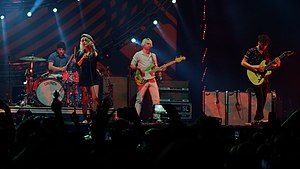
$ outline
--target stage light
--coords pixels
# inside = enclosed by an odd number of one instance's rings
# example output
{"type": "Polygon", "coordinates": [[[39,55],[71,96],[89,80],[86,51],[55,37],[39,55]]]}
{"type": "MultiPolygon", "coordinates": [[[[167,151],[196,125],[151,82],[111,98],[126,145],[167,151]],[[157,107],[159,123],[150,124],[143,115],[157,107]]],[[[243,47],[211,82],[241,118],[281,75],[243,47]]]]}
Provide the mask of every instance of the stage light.
{"type": "Polygon", "coordinates": [[[55,6],[52,11],[53,11],[55,14],[58,10],[55,6]]]}
{"type": "Polygon", "coordinates": [[[131,38],[131,42],[134,43],[138,42],[137,41],[135,38],[131,38]]]}
{"type": "Polygon", "coordinates": [[[30,17],[32,16],[32,12],[27,12],[27,16],[30,17]]]}
{"type": "Polygon", "coordinates": [[[156,25],[158,24],[158,22],[155,18],[155,20],[153,20],[153,24],[156,25]]]}
{"type": "Polygon", "coordinates": [[[172,0],[172,3],[175,4],[176,2],[176,0],[172,0]]]}
{"type": "Polygon", "coordinates": [[[0,18],[2,20],[6,17],[3,15],[1,15],[0,18]]]}

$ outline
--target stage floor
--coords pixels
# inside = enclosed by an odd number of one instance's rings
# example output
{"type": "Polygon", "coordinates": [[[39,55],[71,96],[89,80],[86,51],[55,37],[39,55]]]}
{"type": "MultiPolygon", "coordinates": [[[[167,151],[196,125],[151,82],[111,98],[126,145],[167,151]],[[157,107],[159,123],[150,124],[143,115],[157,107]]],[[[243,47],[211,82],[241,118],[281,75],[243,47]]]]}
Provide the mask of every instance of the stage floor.
{"type": "MultiPolygon", "coordinates": [[[[249,136],[255,132],[256,132],[258,127],[257,125],[252,125],[250,122],[249,124],[237,125],[220,125],[221,129],[227,137],[236,139],[239,137],[244,138],[249,136]]],[[[53,110],[52,112],[51,107],[33,107],[25,106],[27,107],[15,106],[9,106],[11,109],[12,114],[16,121],[17,121],[18,111],[20,111],[29,110],[32,114],[36,116],[40,116],[49,117],[54,115],[53,110]]],[[[62,110],[65,119],[65,123],[68,127],[70,131],[75,131],[74,123],[72,121],[71,115],[74,111],[74,107],[63,107],[62,110]]],[[[169,125],[168,123],[160,122],[159,123],[155,122],[150,122],[142,121],[141,126],[144,131],[150,130],[153,128],[162,128],[169,125]]],[[[89,126],[91,125],[84,123],[80,123],[83,128],[82,128],[85,135],[88,135],[90,131],[89,130],[89,126]]],[[[81,116],[79,117],[82,118],[82,108],[80,107],[75,107],[75,112],[81,116]]],[[[111,111],[114,112],[117,110],[111,107],[111,111]]],[[[2,113],[5,111],[2,109],[0,109],[0,113],[2,113]]],[[[190,126],[194,124],[186,123],[188,124],[185,125],[190,126]]],[[[21,112],[19,113],[23,113],[25,112],[21,112]]]]}
{"type": "MultiPolygon", "coordinates": [[[[12,113],[16,113],[20,110],[29,110],[34,114],[53,114],[53,111],[52,111],[50,106],[41,107],[31,106],[9,106],[11,110],[12,113]]],[[[76,112],[76,114],[82,114],[82,108],[80,107],[62,107],[62,114],[72,114],[75,110],[76,112]]],[[[110,108],[110,111],[114,111],[117,109],[113,108],[110,108]]],[[[0,109],[0,112],[2,113],[5,111],[2,109],[0,109]]],[[[89,113],[89,110],[88,111],[89,113]]]]}
{"type": "MultiPolygon", "coordinates": [[[[50,106],[36,107],[38,106],[9,106],[11,110],[11,113],[15,114],[19,111],[29,110],[31,113],[40,116],[50,116],[54,115],[54,112],[52,111],[50,106]]],[[[68,117],[68,115],[71,115],[75,110],[76,114],[77,114],[81,116],[82,114],[82,108],[80,107],[62,107],[62,114],[67,116],[64,117],[68,117]]],[[[241,128],[248,127],[252,127],[257,126],[250,123],[244,123],[246,124],[236,125],[225,125],[221,124],[221,127],[224,128],[238,128],[243,127],[241,128]]],[[[168,124],[164,123],[158,123],[148,122],[147,120],[143,120],[142,123],[143,126],[147,127],[152,126],[150,127],[157,126],[164,126],[168,124]]],[[[110,108],[109,114],[116,112],[118,110],[115,108],[110,108]]],[[[4,109],[0,109],[0,113],[4,113],[4,109]]],[[[89,113],[89,112],[90,108],[88,111],[88,115],[89,113]]],[[[188,125],[191,125],[189,122],[188,125]]]]}
{"type": "MultiPolygon", "coordinates": [[[[14,113],[15,113],[19,110],[21,109],[24,110],[29,110],[33,113],[35,113],[48,114],[48,113],[52,114],[54,112],[51,109],[51,107],[40,107],[24,106],[8,106],[11,108],[11,112],[14,113]]],[[[78,114],[82,114],[82,109],[80,108],[76,108],[74,109],[73,107],[62,107],[62,113],[65,114],[72,114],[76,109],[76,113],[78,114]]]]}

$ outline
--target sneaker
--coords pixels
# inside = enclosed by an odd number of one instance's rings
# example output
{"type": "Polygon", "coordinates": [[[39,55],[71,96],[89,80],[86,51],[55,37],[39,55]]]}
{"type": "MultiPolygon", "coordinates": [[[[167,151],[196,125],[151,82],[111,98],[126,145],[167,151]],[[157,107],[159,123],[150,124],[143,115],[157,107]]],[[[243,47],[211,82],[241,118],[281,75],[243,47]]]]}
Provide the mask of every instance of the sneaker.
{"type": "Polygon", "coordinates": [[[255,120],[253,121],[258,123],[267,121],[268,120],[261,119],[259,120],[255,120]]]}
{"type": "Polygon", "coordinates": [[[260,120],[253,120],[255,121],[250,123],[253,125],[257,125],[263,123],[267,123],[269,121],[267,120],[262,119],[260,120]]]}
{"type": "Polygon", "coordinates": [[[87,124],[88,123],[88,119],[87,121],[86,119],[82,121],[82,123],[87,124]]]}

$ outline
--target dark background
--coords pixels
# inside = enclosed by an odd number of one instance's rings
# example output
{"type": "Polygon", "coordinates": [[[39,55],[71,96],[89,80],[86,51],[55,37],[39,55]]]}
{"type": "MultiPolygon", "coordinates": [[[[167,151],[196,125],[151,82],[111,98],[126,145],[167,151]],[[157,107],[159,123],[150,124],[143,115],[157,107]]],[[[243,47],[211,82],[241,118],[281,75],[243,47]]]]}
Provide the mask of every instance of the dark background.
{"type": "MultiPolygon", "coordinates": [[[[288,50],[294,50],[296,54],[282,59],[282,66],[270,74],[270,90],[275,90],[283,103],[283,113],[287,116],[294,110],[299,108],[299,52],[298,42],[299,34],[299,2],[295,0],[207,0],[178,0],[176,6],[169,1],[126,0],[118,1],[102,0],[96,1],[88,0],[76,1],[69,0],[67,1],[43,1],[30,19],[25,16],[25,9],[32,6],[35,1],[1,1],[1,11],[6,14],[5,21],[2,21],[0,39],[0,61],[1,97],[8,101],[11,93],[16,93],[16,87],[21,87],[24,80],[24,73],[28,66],[24,64],[18,65],[10,65],[7,63],[20,63],[19,58],[30,55],[45,58],[54,51],[59,40],[64,40],[67,45],[67,53],[72,54],[74,47],[78,47],[80,35],[84,33],[89,33],[94,37],[98,47],[102,53],[104,66],[110,66],[113,76],[126,76],[131,75],[128,68],[133,53],[141,48],[128,40],[133,36],[140,40],[146,37],[150,37],[154,44],[153,52],[157,53],[160,64],[173,60],[176,55],[185,55],[187,60],[170,67],[163,75],[164,80],[188,80],[190,85],[190,95],[193,106],[193,121],[202,115],[202,90],[212,91],[216,90],[225,91],[245,91],[250,87],[245,70],[240,63],[247,49],[256,45],[258,34],[265,33],[269,35],[272,41],[269,49],[272,59],[288,50]],[[59,7],[58,17],[54,15],[51,11],[53,4],[59,7]],[[152,25],[152,18],[159,18],[160,28],[152,25]],[[207,48],[206,56],[203,54],[207,48]],[[205,35],[203,40],[204,29],[205,35]]],[[[36,62],[34,66],[35,76],[38,77],[46,71],[46,62],[36,62]]]]}
{"type": "MultiPolygon", "coordinates": [[[[190,19],[179,25],[178,41],[183,43],[177,46],[182,51],[193,57],[191,64],[183,75],[190,75],[193,82],[194,96],[194,100],[201,100],[200,92],[205,88],[208,92],[217,90],[224,91],[246,91],[250,86],[245,70],[240,63],[247,49],[257,45],[257,38],[258,34],[268,34],[271,38],[272,42],[268,49],[273,59],[288,50],[294,50],[295,54],[288,57],[284,57],[280,68],[272,71],[269,90],[275,90],[278,98],[282,104],[282,111],[283,117],[289,116],[291,112],[299,108],[299,79],[297,75],[299,74],[299,24],[298,18],[300,14],[298,7],[300,2],[291,0],[285,1],[281,0],[277,1],[267,0],[248,0],[244,1],[232,0],[206,1],[206,21],[202,21],[203,9],[200,1],[186,3],[186,1],[182,2],[182,10],[186,18],[198,18],[196,19],[190,19]],[[202,40],[202,32],[204,23],[207,23],[206,35],[206,39],[202,40]],[[204,63],[202,63],[203,55],[205,47],[207,50],[204,63]],[[200,81],[205,68],[207,68],[204,80],[200,81]],[[185,27],[188,27],[188,31],[184,32],[185,27]]],[[[181,63],[178,68],[184,66],[181,63]]]]}

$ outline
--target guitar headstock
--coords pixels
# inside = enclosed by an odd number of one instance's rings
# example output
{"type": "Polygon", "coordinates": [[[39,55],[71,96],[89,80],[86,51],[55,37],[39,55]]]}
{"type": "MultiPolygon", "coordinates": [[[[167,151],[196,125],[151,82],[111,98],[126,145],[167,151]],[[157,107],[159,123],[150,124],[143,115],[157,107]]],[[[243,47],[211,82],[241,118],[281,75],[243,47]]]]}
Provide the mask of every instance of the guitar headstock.
{"type": "Polygon", "coordinates": [[[175,62],[181,62],[181,61],[186,59],[186,57],[184,56],[180,56],[175,58],[175,62]]]}
{"type": "Polygon", "coordinates": [[[289,56],[294,54],[294,51],[286,51],[285,50],[284,55],[289,56]]]}

